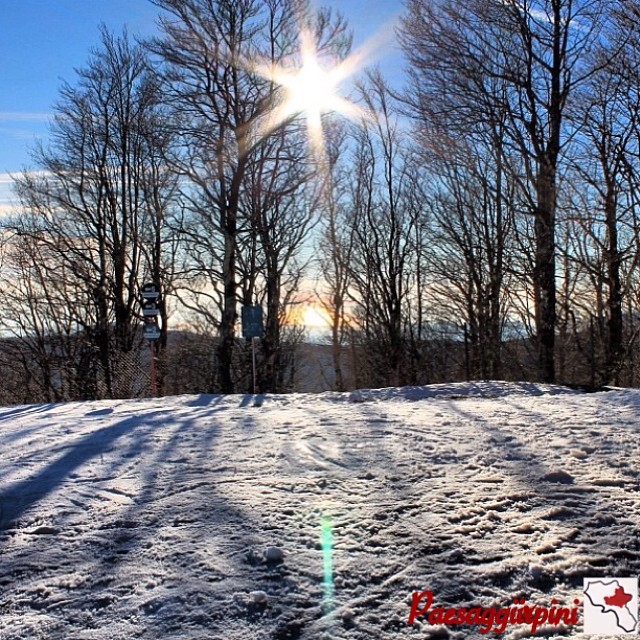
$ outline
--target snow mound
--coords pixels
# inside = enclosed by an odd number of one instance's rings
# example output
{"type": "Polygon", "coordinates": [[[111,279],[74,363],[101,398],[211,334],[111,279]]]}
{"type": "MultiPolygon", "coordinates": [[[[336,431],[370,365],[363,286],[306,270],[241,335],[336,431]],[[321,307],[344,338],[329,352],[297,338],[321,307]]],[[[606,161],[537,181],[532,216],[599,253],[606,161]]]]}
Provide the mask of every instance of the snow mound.
{"type": "Polygon", "coordinates": [[[348,394],[325,393],[320,395],[335,401],[347,401],[353,403],[358,403],[376,401],[386,401],[396,399],[414,401],[434,399],[498,398],[512,395],[527,396],[536,396],[585,393],[583,389],[558,385],[524,382],[484,381],[440,384],[409,387],[394,387],[379,389],[365,389],[354,391],[348,394]]]}

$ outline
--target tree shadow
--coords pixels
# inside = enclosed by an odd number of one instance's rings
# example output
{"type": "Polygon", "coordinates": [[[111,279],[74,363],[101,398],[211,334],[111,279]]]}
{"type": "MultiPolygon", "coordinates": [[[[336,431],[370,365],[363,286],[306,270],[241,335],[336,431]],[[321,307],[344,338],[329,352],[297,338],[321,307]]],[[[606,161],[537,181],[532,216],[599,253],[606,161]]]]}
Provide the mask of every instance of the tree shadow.
{"type": "Polygon", "coordinates": [[[260,407],[264,402],[265,398],[265,394],[244,394],[239,405],[240,408],[245,408],[251,406],[256,407],[260,407]]]}
{"type": "Polygon", "coordinates": [[[77,469],[85,463],[107,451],[118,440],[126,434],[143,425],[148,429],[147,421],[150,415],[165,413],[158,411],[151,414],[147,413],[143,421],[138,417],[131,417],[89,433],[73,443],[65,454],[55,461],[50,463],[35,475],[13,483],[0,491],[0,531],[9,528],[31,508],[61,485],[77,469]]]}
{"type": "Polygon", "coordinates": [[[10,510],[2,520],[19,528],[2,532],[0,542],[5,550],[0,579],[25,609],[48,609],[47,638],[74,637],[85,629],[119,625],[114,637],[134,637],[143,626],[150,637],[164,637],[189,630],[211,637],[224,637],[230,622],[250,630],[250,638],[273,632],[269,637],[296,638],[294,616],[251,599],[250,592],[258,588],[280,595],[299,592],[297,569],[286,563],[268,564],[261,552],[275,542],[272,530],[265,532],[264,519],[268,506],[256,508],[254,478],[247,477],[242,465],[244,436],[235,430],[236,421],[246,416],[246,409],[237,408],[236,399],[219,399],[182,411],[179,401],[175,411],[147,411],[93,431],[72,443],[65,454],[25,480],[14,483],[0,493],[10,510]],[[41,536],[19,525],[28,512],[31,520],[50,522],[53,527],[40,527],[41,536]],[[238,413],[220,420],[217,416],[224,408],[238,413]],[[74,583],[73,591],[51,585],[74,583]],[[220,449],[219,438],[225,429],[226,445],[220,449]],[[21,537],[25,545],[16,547],[10,541],[21,537]]]}
{"type": "Polygon", "coordinates": [[[32,405],[16,407],[0,413],[0,421],[4,421],[38,413],[45,413],[55,407],[55,403],[48,404],[32,405]]]}
{"type": "Polygon", "coordinates": [[[195,398],[186,403],[186,406],[196,408],[202,408],[219,405],[225,397],[221,395],[205,394],[200,394],[195,398]]]}

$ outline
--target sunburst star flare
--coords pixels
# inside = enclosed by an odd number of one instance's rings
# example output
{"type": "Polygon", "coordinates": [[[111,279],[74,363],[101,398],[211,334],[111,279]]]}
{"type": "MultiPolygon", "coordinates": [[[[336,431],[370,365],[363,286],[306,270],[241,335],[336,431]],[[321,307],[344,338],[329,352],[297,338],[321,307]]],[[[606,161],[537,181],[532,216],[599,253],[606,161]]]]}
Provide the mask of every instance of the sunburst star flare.
{"type": "Polygon", "coordinates": [[[285,122],[299,115],[306,117],[309,143],[315,154],[322,157],[324,144],[323,140],[322,115],[328,113],[337,113],[354,120],[365,118],[365,113],[358,105],[339,95],[340,85],[358,70],[362,62],[362,54],[355,54],[327,69],[320,59],[313,37],[308,30],[302,29],[300,33],[300,64],[293,65],[271,64],[273,65],[259,64],[254,68],[259,74],[284,88],[284,95],[280,104],[273,109],[261,127],[260,135],[267,135],[285,122]]]}

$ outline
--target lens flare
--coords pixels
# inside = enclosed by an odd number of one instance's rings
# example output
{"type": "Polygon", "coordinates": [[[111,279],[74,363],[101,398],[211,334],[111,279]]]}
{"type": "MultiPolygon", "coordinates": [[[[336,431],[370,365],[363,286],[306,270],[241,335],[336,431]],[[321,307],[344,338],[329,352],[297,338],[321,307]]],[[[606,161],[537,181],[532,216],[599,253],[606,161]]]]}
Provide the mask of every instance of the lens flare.
{"type": "Polygon", "coordinates": [[[326,515],[322,517],[321,528],[321,544],[323,559],[323,586],[324,590],[323,607],[323,614],[328,614],[333,610],[334,602],[333,560],[333,528],[331,518],[326,515]]]}
{"type": "Polygon", "coordinates": [[[299,34],[299,58],[283,63],[258,63],[253,65],[254,72],[282,87],[283,91],[282,100],[265,118],[258,131],[259,136],[266,136],[284,123],[299,116],[306,117],[309,146],[318,161],[325,160],[322,118],[323,114],[336,113],[357,122],[369,118],[369,114],[355,103],[340,95],[346,81],[363,68],[375,58],[377,52],[393,39],[393,24],[384,27],[349,56],[341,60],[323,58],[319,53],[312,33],[307,27],[301,27],[299,34]]]}
{"type": "Polygon", "coordinates": [[[255,69],[259,74],[281,86],[284,90],[280,104],[271,111],[261,126],[260,135],[267,135],[284,123],[298,116],[306,117],[308,142],[313,153],[317,159],[322,159],[324,147],[323,139],[322,116],[327,113],[337,113],[353,119],[363,118],[364,112],[357,105],[339,95],[340,85],[356,71],[361,61],[360,56],[351,56],[337,65],[323,64],[318,54],[313,38],[307,29],[301,29],[299,37],[300,41],[300,63],[287,66],[277,64],[269,65],[259,64],[255,69]]]}
{"type": "Polygon", "coordinates": [[[319,187],[320,201],[329,201],[331,185],[331,170],[324,139],[323,116],[327,114],[338,114],[358,123],[373,119],[370,113],[340,94],[351,77],[375,59],[382,49],[394,39],[394,27],[392,23],[387,24],[344,59],[328,56],[319,51],[312,30],[304,25],[305,21],[301,16],[298,38],[299,42],[298,55],[276,63],[257,60],[253,60],[250,66],[251,70],[281,88],[276,94],[276,103],[252,128],[254,144],[273,133],[280,127],[301,117],[306,120],[308,153],[315,165],[315,183],[319,187]]]}

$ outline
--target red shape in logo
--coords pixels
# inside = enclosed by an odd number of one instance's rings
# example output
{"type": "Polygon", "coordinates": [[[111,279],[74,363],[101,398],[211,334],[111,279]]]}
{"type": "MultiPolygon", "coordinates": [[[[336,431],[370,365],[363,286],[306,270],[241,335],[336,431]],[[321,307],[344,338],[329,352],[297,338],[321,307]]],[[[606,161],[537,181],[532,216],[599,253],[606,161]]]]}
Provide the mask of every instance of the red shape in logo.
{"type": "Polygon", "coordinates": [[[631,595],[626,593],[623,588],[619,586],[615,591],[614,596],[605,596],[604,600],[607,605],[623,608],[632,598],[631,595]]]}

